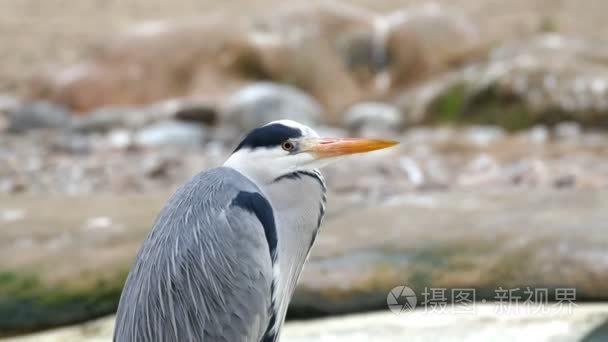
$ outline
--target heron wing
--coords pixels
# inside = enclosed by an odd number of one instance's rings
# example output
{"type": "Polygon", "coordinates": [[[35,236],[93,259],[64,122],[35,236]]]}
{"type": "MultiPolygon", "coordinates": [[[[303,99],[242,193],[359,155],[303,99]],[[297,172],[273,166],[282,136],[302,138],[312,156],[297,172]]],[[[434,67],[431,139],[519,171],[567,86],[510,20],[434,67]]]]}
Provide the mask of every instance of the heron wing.
{"type": "Polygon", "coordinates": [[[136,258],[134,265],[127,279],[118,308],[114,341],[259,341],[264,339],[273,316],[271,295],[272,287],[272,263],[267,236],[270,223],[274,225],[272,209],[254,183],[236,171],[226,168],[217,168],[197,175],[174,194],[160,214],[136,258]],[[235,200],[242,194],[253,194],[245,197],[252,202],[235,200]],[[271,217],[260,215],[257,209],[270,211],[271,217]]]}

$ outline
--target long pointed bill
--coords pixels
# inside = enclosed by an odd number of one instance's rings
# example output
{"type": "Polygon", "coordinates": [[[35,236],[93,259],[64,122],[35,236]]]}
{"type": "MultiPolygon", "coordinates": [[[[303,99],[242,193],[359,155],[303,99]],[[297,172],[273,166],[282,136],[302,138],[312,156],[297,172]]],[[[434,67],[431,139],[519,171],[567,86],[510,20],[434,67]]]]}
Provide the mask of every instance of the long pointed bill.
{"type": "Polygon", "coordinates": [[[332,139],[323,138],[319,139],[315,139],[312,143],[312,146],[310,147],[310,151],[316,154],[320,158],[327,158],[359,153],[363,153],[390,147],[399,144],[395,141],[374,139],[350,138],[346,138],[332,139]]]}

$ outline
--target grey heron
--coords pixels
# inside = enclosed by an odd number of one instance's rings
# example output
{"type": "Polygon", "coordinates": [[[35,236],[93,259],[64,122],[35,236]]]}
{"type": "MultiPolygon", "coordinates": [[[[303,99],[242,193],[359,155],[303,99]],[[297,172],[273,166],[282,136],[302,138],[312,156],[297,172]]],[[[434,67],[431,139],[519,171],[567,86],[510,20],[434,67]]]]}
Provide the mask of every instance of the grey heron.
{"type": "Polygon", "coordinates": [[[256,129],[246,136],[223,165],[198,174],[176,191],[159,214],[128,275],[119,303],[113,341],[260,341],[277,341],[297,281],[314,242],[325,211],[326,185],[318,168],[343,155],[372,151],[395,145],[394,141],[362,139],[322,139],[310,127],[288,120],[279,120],[256,129]]]}

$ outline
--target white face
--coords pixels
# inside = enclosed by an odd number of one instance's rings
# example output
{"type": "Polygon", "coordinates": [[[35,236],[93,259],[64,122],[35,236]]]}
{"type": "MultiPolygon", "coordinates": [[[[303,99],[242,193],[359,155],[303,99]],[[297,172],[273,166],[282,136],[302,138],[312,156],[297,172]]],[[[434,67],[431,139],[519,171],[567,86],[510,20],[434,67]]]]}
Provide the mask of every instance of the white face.
{"type": "Polygon", "coordinates": [[[280,124],[289,127],[297,129],[301,132],[301,137],[287,139],[274,146],[266,147],[255,147],[253,148],[245,147],[233,153],[225,163],[224,166],[231,167],[243,173],[249,177],[265,183],[270,182],[283,175],[300,170],[312,170],[323,166],[330,162],[331,158],[320,159],[309,149],[320,136],[311,128],[291,120],[280,120],[271,122],[263,127],[275,124],[280,124]]]}
{"type": "Polygon", "coordinates": [[[366,152],[384,148],[395,145],[394,141],[349,138],[345,139],[320,138],[316,132],[309,127],[290,120],[279,120],[268,124],[251,132],[223,165],[239,171],[256,182],[264,184],[273,182],[276,178],[296,171],[317,169],[324,166],[342,156],[349,154],[366,152]]]}

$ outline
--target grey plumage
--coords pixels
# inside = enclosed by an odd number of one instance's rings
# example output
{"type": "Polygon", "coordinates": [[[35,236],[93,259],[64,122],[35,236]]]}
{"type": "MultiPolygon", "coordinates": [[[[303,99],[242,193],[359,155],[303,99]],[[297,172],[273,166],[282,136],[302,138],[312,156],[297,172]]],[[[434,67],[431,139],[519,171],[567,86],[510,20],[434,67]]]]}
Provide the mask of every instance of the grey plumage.
{"type": "Polygon", "coordinates": [[[359,153],[392,146],[396,142],[364,139],[322,139],[310,128],[292,121],[281,120],[253,130],[245,137],[222,167],[198,174],[175,193],[160,213],[129,274],[119,304],[114,335],[114,342],[149,341],[189,341],[272,342],[278,339],[292,295],[325,213],[326,185],[317,167],[325,165],[327,161],[346,154],[359,153]]]}
{"type": "Polygon", "coordinates": [[[272,262],[263,226],[255,214],[231,204],[241,191],[260,193],[259,187],[235,170],[223,167],[210,170],[196,176],[175,193],[159,215],[149,237],[144,244],[128,277],[120,301],[114,337],[115,341],[256,341],[262,340],[268,327],[271,315],[272,262]]]}

